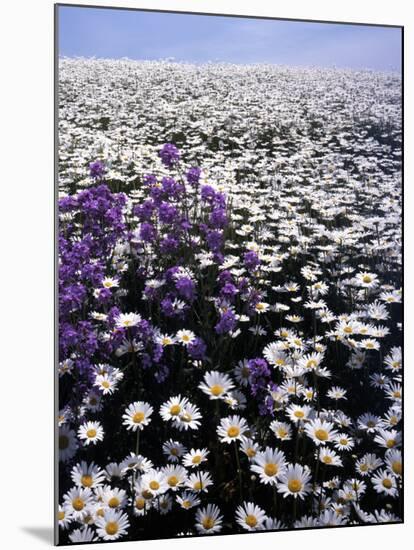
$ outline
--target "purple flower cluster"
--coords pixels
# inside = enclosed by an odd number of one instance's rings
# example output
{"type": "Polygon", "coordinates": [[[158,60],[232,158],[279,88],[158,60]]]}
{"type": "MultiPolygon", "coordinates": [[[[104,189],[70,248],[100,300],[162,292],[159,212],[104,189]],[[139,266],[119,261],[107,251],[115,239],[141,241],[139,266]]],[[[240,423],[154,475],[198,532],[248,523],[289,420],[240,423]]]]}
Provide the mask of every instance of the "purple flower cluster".
{"type": "Polygon", "coordinates": [[[106,170],[105,166],[103,162],[98,160],[89,164],[90,176],[95,180],[102,180],[104,176],[106,170]]]}
{"type": "Polygon", "coordinates": [[[176,146],[172,144],[168,143],[162,146],[162,149],[158,152],[162,162],[166,167],[171,168],[176,164],[177,164],[180,159],[180,153],[176,146]]]}
{"type": "Polygon", "coordinates": [[[275,386],[271,379],[271,371],[266,361],[261,358],[256,358],[248,361],[248,366],[250,374],[249,377],[249,382],[251,394],[257,400],[259,408],[259,412],[262,416],[273,413],[273,400],[269,393],[269,389],[275,389],[275,386]]]}

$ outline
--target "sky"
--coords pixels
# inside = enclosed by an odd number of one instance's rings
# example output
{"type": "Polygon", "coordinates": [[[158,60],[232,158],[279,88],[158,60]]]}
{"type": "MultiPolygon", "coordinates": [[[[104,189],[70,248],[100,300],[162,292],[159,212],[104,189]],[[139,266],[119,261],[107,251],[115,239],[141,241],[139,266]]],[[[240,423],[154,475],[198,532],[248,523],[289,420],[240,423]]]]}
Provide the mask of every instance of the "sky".
{"type": "Polygon", "coordinates": [[[291,21],[165,13],[59,6],[59,55],[72,57],[127,58],[141,60],[152,60],[173,58],[177,61],[195,62],[272,63],[281,65],[331,67],[388,71],[401,71],[401,30],[397,28],[291,21]]]}

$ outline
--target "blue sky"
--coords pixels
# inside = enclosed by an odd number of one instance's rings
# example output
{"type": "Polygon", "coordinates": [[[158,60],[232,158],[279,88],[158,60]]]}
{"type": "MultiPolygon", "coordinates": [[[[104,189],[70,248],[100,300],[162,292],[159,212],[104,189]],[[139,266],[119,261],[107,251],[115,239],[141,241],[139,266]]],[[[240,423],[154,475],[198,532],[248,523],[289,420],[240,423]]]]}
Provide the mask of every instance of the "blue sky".
{"type": "Polygon", "coordinates": [[[61,6],[59,10],[59,55],[66,56],[144,59],[152,60],[173,57],[177,60],[195,62],[222,61],[236,63],[271,63],[287,65],[333,67],[382,70],[401,70],[401,30],[397,28],[252,19],[121,10],[71,7],[61,6]]]}

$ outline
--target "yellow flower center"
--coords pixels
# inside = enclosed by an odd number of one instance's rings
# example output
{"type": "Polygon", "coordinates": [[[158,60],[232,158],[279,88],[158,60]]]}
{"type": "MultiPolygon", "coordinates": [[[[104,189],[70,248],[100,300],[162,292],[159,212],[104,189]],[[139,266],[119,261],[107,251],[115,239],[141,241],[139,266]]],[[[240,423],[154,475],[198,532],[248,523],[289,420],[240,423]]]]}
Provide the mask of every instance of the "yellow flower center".
{"type": "Polygon", "coordinates": [[[112,497],[108,502],[108,506],[111,508],[115,508],[119,506],[120,502],[118,498],[116,497],[112,497]]]}
{"type": "Polygon", "coordinates": [[[140,510],[144,509],[145,505],[145,501],[144,498],[140,497],[138,497],[135,501],[135,507],[139,510],[140,510]]]}
{"type": "Polygon", "coordinates": [[[204,528],[204,529],[208,530],[214,527],[215,522],[213,518],[211,516],[207,516],[202,520],[202,524],[204,528]]]}
{"type": "Polygon", "coordinates": [[[278,436],[281,438],[283,438],[287,436],[287,431],[283,428],[279,428],[277,432],[278,436]]]}
{"type": "Polygon", "coordinates": [[[145,416],[145,414],[141,411],[139,411],[135,413],[132,420],[133,420],[133,422],[138,424],[142,422],[144,420],[145,416]]]}
{"type": "Polygon", "coordinates": [[[65,512],[63,511],[59,511],[58,514],[58,518],[59,520],[63,520],[65,517],[65,512]]]}
{"type": "Polygon", "coordinates": [[[179,452],[177,448],[171,448],[170,450],[170,454],[173,456],[178,456],[178,454],[179,452]]]}
{"type": "Polygon", "coordinates": [[[106,389],[108,389],[110,387],[110,383],[106,380],[104,380],[101,385],[106,389]]]}
{"type": "Polygon", "coordinates": [[[196,481],[193,486],[194,490],[202,490],[203,486],[202,482],[200,481],[196,481]]]}
{"type": "Polygon", "coordinates": [[[278,358],[280,359],[276,359],[275,364],[278,366],[284,366],[286,362],[285,361],[283,358],[278,358]]]}
{"type": "Polygon", "coordinates": [[[315,431],[315,435],[317,439],[321,441],[325,441],[328,440],[329,436],[329,435],[327,431],[323,429],[319,429],[315,431]]]}
{"type": "Polygon", "coordinates": [[[366,464],[362,464],[360,465],[360,469],[363,473],[364,472],[368,471],[368,465],[366,464]]]}
{"type": "Polygon", "coordinates": [[[401,398],[401,392],[397,390],[398,391],[394,391],[393,393],[393,397],[396,398],[401,398]]]}
{"type": "Polygon", "coordinates": [[[382,483],[384,487],[388,489],[392,488],[392,481],[388,478],[384,478],[386,479],[383,479],[382,483]]]}
{"type": "Polygon", "coordinates": [[[316,367],[317,365],[317,361],[313,359],[307,361],[306,367],[310,369],[316,367]]]}
{"type": "Polygon", "coordinates": [[[91,475],[86,474],[81,477],[81,484],[85,487],[91,487],[93,483],[93,479],[91,475]]]}
{"type": "Polygon", "coordinates": [[[59,438],[59,449],[61,450],[65,450],[69,445],[69,438],[65,435],[60,435],[59,438]]]}
{"type": "Polygon", "coordinates": [[[182,339],[184,342],[188,342],[190,341],[190,337],[188,335],[184,335],[183,334],[182,339]]]}
{"type": "Polygon", "coordinates": [[[227,431],[227,435],[232,438],[233,438],[237,437],[240,433],[240,429],[236,426],[231,426],[227,431]]]}
{"type": "Polygon", "coordinates": [[[344,438],[341,438],[339,441],[340,444],[344,446],[348,444],[348,440],[344,438]]]}
{"type": "Polygon", "coordinates": [[[326,464],[331,464],[332,462],[332,457],[328,455],[324,455],[326,456],[323,456],[322,461],[326,464]]]}
{"type": "Polygon", "coordinates": [[[343,331],[348,334],[351,334],[353,331],[352,327],[351,327],[347,325],[347,326],[344,327],[343,331]]]}
{"type": "Polygon", "coordinates": [[[396,444],[396,443],[395,439],[391,439],[387,440],[386,444],[388,448],[393,448],[396,444]]]}
{"type": "Polygon", "coordinates": [[[87,430],[86,434],[88,438],[93,438],[97,435],[97,431],[95,429],[91,428],[92,429],[87,430]]]}
{"type": "Polygon", "coordinates": [[[156,491],[154,490],[158,490],[160,488],[160,484],[155,480],[154,480],[149,483],[149,485],[150,489],[156,491]]]}
{"type": "Polygon", "coordinates": [[[402,466],[401,462],[397,460],[397,461],[392,462],[392,469],[395,474],[401,475],[402,471],[402,466]]]}
{"type": "Polygon", "coordinates": [[[105,529],[107,534],[110,535],[115,535],[118,531],[119,528],[117,522],[108,522],[106,525],[105,529]]]}
{"type": "Polygon", "coordinates": [[[211,385],[210,391],[212,395],[217,397],[218,396],[222,394],[224,390],[223,386],[217,384],[212,386],[211,385]]]}
{"type": "Polygon", "coordinates": [[[182,502],[182,506],[187,509],[189,509],[191,506],[191,502],[189,500],[185,500],[182,502]]]}
{"type": "Polygon", "coordinates": [[[148,500],[149,500],[153,497],[152,493],[148,490],[144,490],[142,493],[143,498],[147,499],[148,500]]]}
{"type": "Polygon", "coordinates": [[[270,477],[275,476],[278,472],[279,469],[277,464],[273,463],[267,463],[264,468],[264,471],[266,475],[270,477]]]}
{"type": "Polygon", "coordinates": [[[365,275],[364,277],[363,275],[363,282],[365,283],[369,283],[373,280],[372,279],[369,275],[365,275]]]}
{"type": "Polygon", "coordinates": [[[258,522],[257,523],[257,518],[253,515],[250,514],[246,516],[245,520],[246,524],[250,527],[254,527],[256,526],[258,522]]]}
{"type": "Polygon", "coordinates": [[[170,413],[173,417],[174,416],[178,415],[181,411],[181,406],[179,404],[175,404],[170,407],[170,413]]]}
{"type": "Polygon", "coordinates": [[[296,479],[292,479],[288,481],[288,488],[290,492],[295,493],[299,492],[302,488],[302,484],[300,480],[296,479]]]}
{"type": "Polygon", "coordinates": [[[300,410],[296,410],[294,413],[294,416],[298,418],[303,418],[305,416],[304,412],[300,410]]]}
{"type": "Polygon", "coordinates": [[[194,464],[198,464],[200,463],[202,458],[201,455],[195,455],[194,457],[193,455],[192,462],[194,464]]]}
{"type": "Polygon", "coordinates": [[[256,450],[255,452],[254,448],[248,447],[250,448],[246,449],[246,455],[250,458],[254,457],[256,454],[256,450]]]}
{"type": "Polygon", "coordinates": [[[79,497],[78,497],[72,500],[72,505],[75,511],[80,511],[84,508],[85,504],[83,500],[79,497]]]}
{"type": "Polygon", "coordinates": [[[179,480],[175,475],[173,475],[168,478],[168,483],[171,487],[175,487],[178,484],[179,480]]]}

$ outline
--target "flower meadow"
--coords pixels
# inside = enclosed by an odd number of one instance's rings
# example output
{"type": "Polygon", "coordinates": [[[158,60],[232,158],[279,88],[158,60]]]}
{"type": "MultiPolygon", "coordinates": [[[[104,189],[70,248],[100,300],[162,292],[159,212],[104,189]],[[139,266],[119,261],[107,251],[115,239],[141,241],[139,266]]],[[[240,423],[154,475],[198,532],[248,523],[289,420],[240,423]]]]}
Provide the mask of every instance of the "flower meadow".
{"type": "Polygon", "coordinates": [[[58,443],[59,451],[58,502],[59,543],[126,540],[397,522],[402,521],[402,283],[401,80],[398,74],[331,69],[302,69],[269,65],[193,64],[173,62],[61,58],[59,64],[59,290],[58,443]]]}

